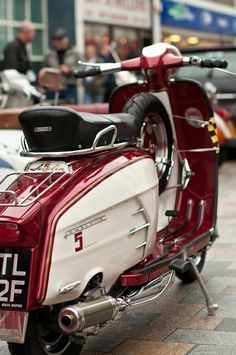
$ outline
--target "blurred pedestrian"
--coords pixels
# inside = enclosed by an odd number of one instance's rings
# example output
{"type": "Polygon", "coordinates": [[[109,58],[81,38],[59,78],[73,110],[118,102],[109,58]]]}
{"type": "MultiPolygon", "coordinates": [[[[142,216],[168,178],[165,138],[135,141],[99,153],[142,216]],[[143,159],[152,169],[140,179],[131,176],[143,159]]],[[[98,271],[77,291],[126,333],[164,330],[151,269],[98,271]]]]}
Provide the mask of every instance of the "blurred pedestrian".
{"type": "MultiPolygon", "coordinates": [[[[84,104],[88,104],[92,103],[103,102],[103,100],[105,89],[105,77],[102,75],[92,77],[88,77],[83,80],[84,90],[84,104]]],[[[88,44],[85,49],[85,61],[88,63],[103,63],[104,61],[102,57],[98,55],[98,53],[97,48],[95,44],[88,44]]]]}
{"type": "MultiPolygon", "coordinates": [[[[116,87],[116,82],[114,74],[109,74],[105,76],[104,87],[104,93],[103,102],[109,102],[111,94],[116,87]]],[[[103,60],[106,63],[114,63],[115,61],[111,54],[109,44],[104,44],[99,55],[103,60]]]]}
{"type": "Polygon", "coordinates": [[[2,70],[9,69],[15,69],[19,72],[23,74],[27,74],[32,69],[32,65],[27,51],[26,44],[33,41],[36,31],[35,26],[32,22],[28,21],[23,21],[20,25],[15,39],[7,44],[3,52],[3,57],[2,70]]]}
{"type": "MultiPolygon", "coordinates": [[[[80,56],[77,50],[71,46],[70,40],[66,31],[64,28],[58,28],[55,32],[52,37],[52,49],[48,52],[43,61],[43,67],[50,67],[59,69],[62,75],[63,81],[63,88],[60,93],[59,98],[65,102],[73,104],[77,103],[77,83],[76,79],[73,74],[74,70],[78,69],[78,61],[80,60],[80,56]]],[[[54,92],[49,92],[48,97],[49,99],[54,97],[54,92]]]]}
{"type": "Polygon", "coordinates": [[[139,57],[141,54],[141,53],[138,41],[137,39],[134,39],[129,42],[129,50],[128,59],[131,59],[139,57]]]}

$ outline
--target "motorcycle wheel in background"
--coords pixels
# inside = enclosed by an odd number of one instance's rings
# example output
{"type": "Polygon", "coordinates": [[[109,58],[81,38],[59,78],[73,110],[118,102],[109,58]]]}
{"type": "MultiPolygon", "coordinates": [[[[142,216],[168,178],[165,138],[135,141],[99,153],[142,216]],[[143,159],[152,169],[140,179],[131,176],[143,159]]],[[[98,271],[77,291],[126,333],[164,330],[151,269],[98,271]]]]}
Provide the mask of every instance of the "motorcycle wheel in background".
{"type": "Polygon", "coordinates": [[[50,324],[50,320],[46,318],[44,319],[40,317],[43,315],[43,310],[35,311],[30,314],[27,329],[25,340],[25,344],[8,343],[9,351],[11,355],[79,355],[82,349],[83,345],[72,342],[67,335],[50,329],[51,328],[46,325],[50,324]]]}
{"type": "Polygon", "coordinates": [[[162,102],[154,95],[147,93],[141,93],[143,94],[138,94],[130,98],[124,107],[123,112],[133,114],[136,118],[141,131],[141,149],[147,151],[152,157],[156,163],[159,181],[159,193],[161,193],[165,190],[168,180],[167,178],[171,168],[171,163],[173,140],[172,130],[168,114],[162,102]]]}

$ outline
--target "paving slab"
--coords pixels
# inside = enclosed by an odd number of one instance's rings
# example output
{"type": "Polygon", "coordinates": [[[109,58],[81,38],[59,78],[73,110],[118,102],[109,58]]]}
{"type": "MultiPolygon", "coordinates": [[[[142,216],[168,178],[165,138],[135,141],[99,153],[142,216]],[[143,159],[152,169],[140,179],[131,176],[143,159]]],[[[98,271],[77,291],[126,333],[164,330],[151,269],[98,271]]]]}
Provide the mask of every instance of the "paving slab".
{"type": "Polygon", "coordinates": [[[174,355],[172,354],[179,355],[185,354],[194,346],[191,344],[187,344],[173,343],[175,344],[168,343],[164,343],[152,341],[129,340],[123,344],[113,351],[113,354],[120,355],[134,355],[138,354],[143,355],[157,355],[161,354],[170,355],[174,355]]]}
{"type": "Polygon", "coordinates": [[[224,346],[206,345],[197,345],[191,350],[186,354],[189,355],[234,355],[236,354],[234,346],[224,346]]]}
{"type": "MultiPolygon", "coordinates": [[[[236,349],[236,336],[235,332],[211,331],[206,331],[187,329],[178,329],[165,339],[165,341],[169,342],[171,341],[181,343],[201,344],[210,345],[226,346],[230,345],[235,347],[235,351],[236,349]]],[[[235,353],[236,355],[236,350],[235,353]]]]}

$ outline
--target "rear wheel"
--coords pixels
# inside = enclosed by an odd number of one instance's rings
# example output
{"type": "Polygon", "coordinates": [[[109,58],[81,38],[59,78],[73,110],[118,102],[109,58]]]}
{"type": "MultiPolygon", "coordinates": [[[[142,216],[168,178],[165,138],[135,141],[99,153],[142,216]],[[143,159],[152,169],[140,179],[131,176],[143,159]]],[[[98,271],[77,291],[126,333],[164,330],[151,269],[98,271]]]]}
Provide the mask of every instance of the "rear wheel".
{"type": "Polygon", "coordinates": [[[82,345],[71,342],[68,336],[62,333],[55,331],[51,330],[47,327],[47,323],[40,324],[38,314],[39,313],[35,312],[30,315],[24,344],[8,343],[10,354],[15,355],[74,355],[79,355],[82,349],[82,345]]]}
{"type": "Polygon", "coordinates": [[[172,163],[171,163],[173,139],[172,130],[168,114],[162,102],[154,95],[147,93],[142,93],[131,97],[124,107],[123,112],[133,114],[136,118],[137,125],[140,127],[140,134],[142,141],[141,148],[149,153],[155,162],[156,164],[159,181],[159,189],[160,193],[163,192],[167,184],[172,163]]]}
{"type": "MultiPolygon", "coordinates": [[[[190,283],[196,280],[197,278],[195,272],[191,269],[193,268],[188,268],[190,269],[183,273],[177,272],[176,271],[176,276],[185,283],[190,283]]],[[[197,267],[199,272],[201,272],[204,266],[207,252],[206,248],[203,249],[197,253],[197,255],[192,258],[194,262],[197,267]]]]}

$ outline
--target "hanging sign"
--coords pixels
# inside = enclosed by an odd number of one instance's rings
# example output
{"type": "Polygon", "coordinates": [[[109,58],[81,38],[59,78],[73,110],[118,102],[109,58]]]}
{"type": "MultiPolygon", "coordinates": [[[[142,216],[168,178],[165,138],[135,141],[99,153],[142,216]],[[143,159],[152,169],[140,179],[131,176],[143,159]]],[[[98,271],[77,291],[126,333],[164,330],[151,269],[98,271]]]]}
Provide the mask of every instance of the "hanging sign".
{"type": "Polygon", "coordinates": [[[148,29],[151,28],[151,2],[146,0],[84,0],[83,7],[84,20],[94,22],[106,24],[113,24],[125,26],[130,27],[136,27],[144,29],[148,29]]]}

